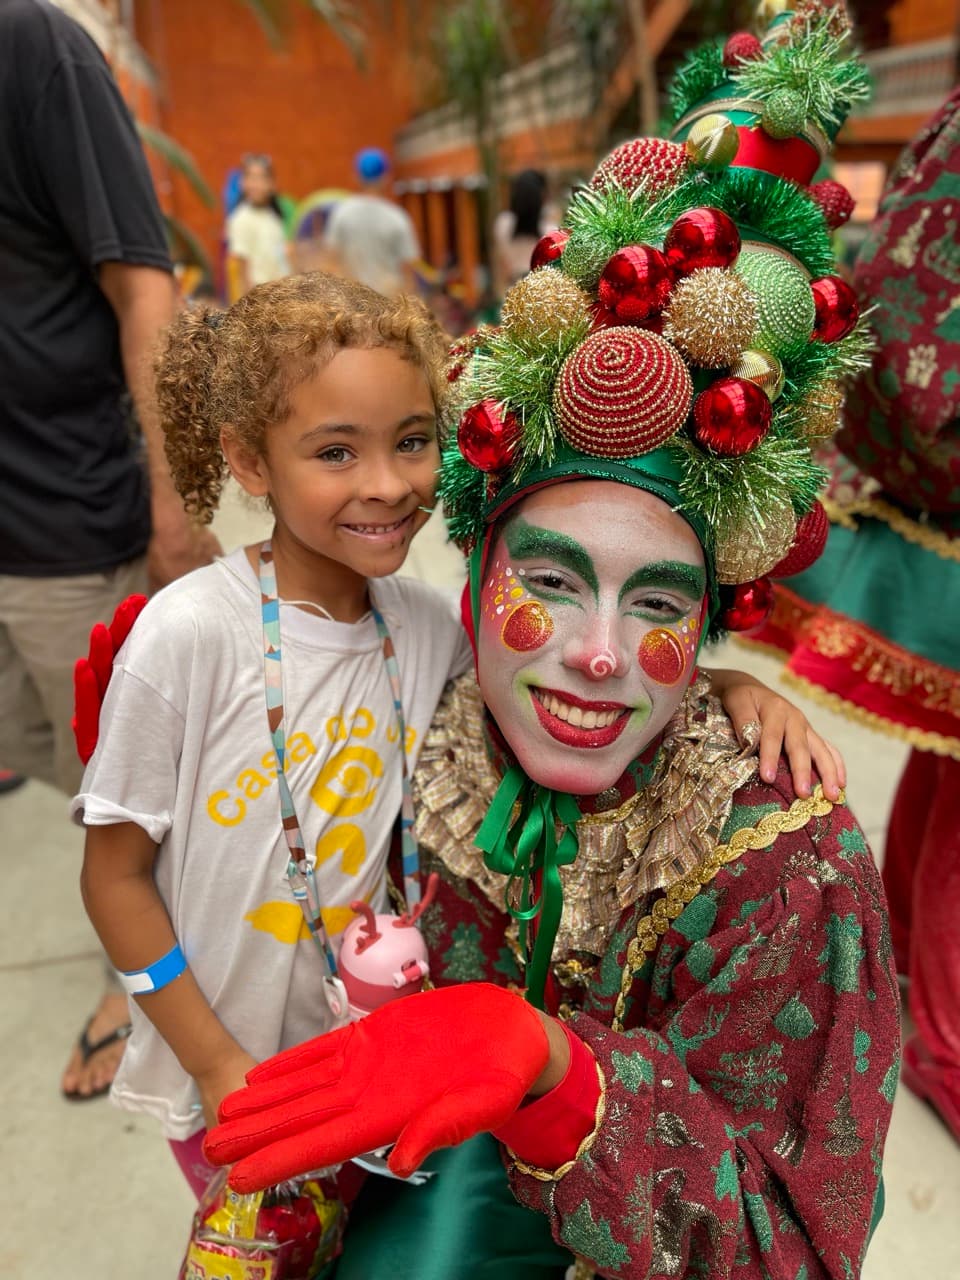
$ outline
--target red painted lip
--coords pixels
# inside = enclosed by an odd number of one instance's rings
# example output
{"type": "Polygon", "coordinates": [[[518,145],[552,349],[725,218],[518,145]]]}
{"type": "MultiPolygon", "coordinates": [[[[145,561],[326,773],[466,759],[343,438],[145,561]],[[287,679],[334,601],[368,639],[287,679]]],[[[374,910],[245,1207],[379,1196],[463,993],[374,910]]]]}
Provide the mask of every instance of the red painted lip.
{"type": "Polygon", "coordinates": [[[586,729],[574,726],[552,715],[531,691],[530,698],[541,725],[550,736],[563,745],[584,749],[599,749],[610,745],[618,739],[628,723],[630,708],[617,703],[588,703],[570,698],[567,694],[561,699],[569,705],[575,705],[588,710],[620,710],[624,713],[610,725],[602,728],[586,729]]]}

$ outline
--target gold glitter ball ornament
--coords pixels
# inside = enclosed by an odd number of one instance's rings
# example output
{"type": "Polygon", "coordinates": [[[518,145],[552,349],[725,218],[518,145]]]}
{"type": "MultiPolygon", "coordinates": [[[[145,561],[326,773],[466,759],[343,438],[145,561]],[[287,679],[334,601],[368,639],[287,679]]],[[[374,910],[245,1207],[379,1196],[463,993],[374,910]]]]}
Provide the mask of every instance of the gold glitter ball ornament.
{"type": "Polygon", "coordinates": [[[675,287],[664,313],[664,336],[695,364],[709,368],[727,367],[743,352],[753,335],[758,319],[756,299],[747,285],[735,274],[722,268],[703,268],[680,280],[675,287]]]}
{"type": "Polygon", "coordinates": [[[811,441],[824,440],[834,436],[840,425],[845,394],[841,384],[834,379],[826,379],[809,391],[797,405],[791,417],[793,424],[800,435],[811,441]]]}
{"type": "Polygon", "coordinates": [[[752,382],[764,390],[771,402],[777,399],[783,390],[785,374],[782,364],[775,356],[762,350],[748,349],[742,351],[730,367],[730,374],[752,382]]]}
{"type": "Polygon", "coordinates": [[[736,126],[727,116],[719,113],[712,113],[697,120],[691,129],[684,144],[691,163],[700,168],[711,171],[726,168],[735,158],[739,145],[739,137],[736,126]]]}
{"type": "Polygon", "coordinates": [[[718,582],[732,585],[751,581],[764,575],[781,561],[793,544],[796,533],[796,520],[789,497],[765,494],[762,526],[756,514],[746,511],[724,514],[717,523],[715,531],[715,549],[714,558],[718,582]]]}
{"type": "Polygon", "coordinates": [[[573,280],[552,267],[544,267],[531,273],[513,285],[505,295],[501,310],[501,325],[503,332],[519,344],[526,346],[550,345],[558,335],[580,324],[589,325],[591,299],[573,280]]]}

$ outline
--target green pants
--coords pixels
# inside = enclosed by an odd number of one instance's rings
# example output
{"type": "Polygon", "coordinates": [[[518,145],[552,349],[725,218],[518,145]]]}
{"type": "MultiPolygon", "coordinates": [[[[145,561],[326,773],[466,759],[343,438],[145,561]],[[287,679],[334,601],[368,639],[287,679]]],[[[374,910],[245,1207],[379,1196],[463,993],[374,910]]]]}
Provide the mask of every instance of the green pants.
{"type": "Polygon", "coordinates": [[[522,1207],[511,1194],[496,1141],[483,1133],[461,1146],[439,1151],[426,1161],[425,1168],[437,1174],[421,1187],[377,1176],[369,1177],[350,1215],[343,1253],[330,1273],[337,1280],[561,1280],[574,1255],[553,1242],[545,1216],[522,1207]]]}

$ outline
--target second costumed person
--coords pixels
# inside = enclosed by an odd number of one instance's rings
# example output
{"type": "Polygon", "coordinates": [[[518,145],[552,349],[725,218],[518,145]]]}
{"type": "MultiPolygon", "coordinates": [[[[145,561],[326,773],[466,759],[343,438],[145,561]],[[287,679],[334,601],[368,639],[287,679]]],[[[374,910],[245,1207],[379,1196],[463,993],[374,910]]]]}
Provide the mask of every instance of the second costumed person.
{"type": "Polygon", "coordinates": [[[437,1175],[418,1187],[375,1178],[354,1207],[336,1277],[730,1277],[734,1280],[856,1277],[882,1206],[881,1160],[897,1076],[900,1009],[882,889],[864,837],[845,804],[795,796],[786,765],[767,783],[696,671],[703,642],[761,623],[771,595],[768,576],[815,560],[824,536],[811,439],[826,436],[822,390],[863,366],[867,341],[850,292],[835,274],[829,226],[810,181],[850,105],[866,91],[841,10],[810,5],[691,55],[673,88],[673,140],[642,139],[617,148],[573,201],[564,226],[538,245],[531,273],[507,293],[501,329],[476,334],[451,367],[454,406],[441,486],[452,534],[470,557],[463,618],[477,648],[477,670],[448,689],[413,776],[422,873],[439,873],[438,895],[421,919],[437,989],[392,1002],[354,1024],[262,1063],[224,1104],[205,1149],[242,1192],[393,1144],[389,1165],[402,1178],[421,1166],[437,1175]]]}

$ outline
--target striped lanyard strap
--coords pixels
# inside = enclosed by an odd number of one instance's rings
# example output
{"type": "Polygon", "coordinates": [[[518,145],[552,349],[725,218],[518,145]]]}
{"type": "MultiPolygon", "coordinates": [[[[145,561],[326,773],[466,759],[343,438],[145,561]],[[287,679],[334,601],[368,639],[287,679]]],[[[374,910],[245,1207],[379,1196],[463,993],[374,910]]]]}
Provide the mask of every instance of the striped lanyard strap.
{"type": "MultiPolygon", "coordinates": [[[[287,875],[295,899],[301,908],[310,933],[323,954],[330,976],[336,979],[338,973],[335,955],[323,922],[315,875],[315,857],[308,856],[285,770],[285,741],[279,603],[271,544],[267,541],[261,545],[259,568],[264,646],[264,679],[268,724],[276,759],[282,825],[289,852],[287,875]]],[[[413,805],[407,758],[407,732],[402,709],[399,668],[394,647],[385,620],[375,604],[371,603],[371,610],[382,645],[384,662],[391,688],[396,716],[402,775],[401,844],[405,893],[408,911],[420,902],[419,856],[413,829],[413,805]]]]}

